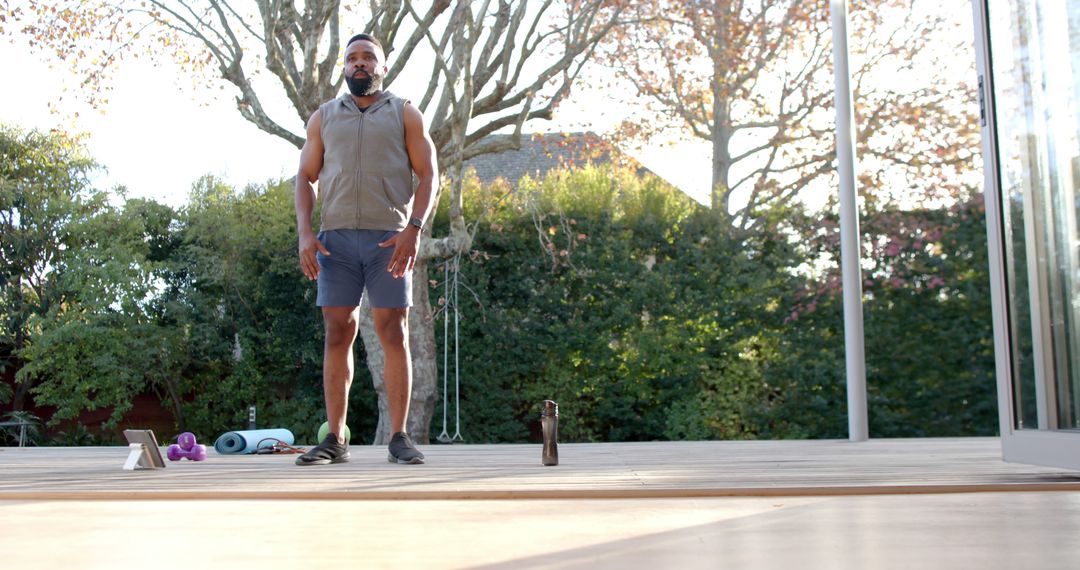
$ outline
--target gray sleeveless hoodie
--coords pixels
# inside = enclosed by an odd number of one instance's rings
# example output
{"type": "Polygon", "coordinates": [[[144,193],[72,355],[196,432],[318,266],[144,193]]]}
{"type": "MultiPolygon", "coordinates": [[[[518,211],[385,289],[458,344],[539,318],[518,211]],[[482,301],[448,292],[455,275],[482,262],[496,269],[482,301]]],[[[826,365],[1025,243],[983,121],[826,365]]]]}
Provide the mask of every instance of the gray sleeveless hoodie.
{"type": "Polygon", "coordinates": [[[362,113],[349,93],[320,105],[321,133],[324,148],[323,165],[319,175],[320,212],[321,230],[350,229],[403,230],[406,226],[414,191],[411,167],[405,143],[403,112],[406,100],[383,90],[379,99],[362,113]]]}

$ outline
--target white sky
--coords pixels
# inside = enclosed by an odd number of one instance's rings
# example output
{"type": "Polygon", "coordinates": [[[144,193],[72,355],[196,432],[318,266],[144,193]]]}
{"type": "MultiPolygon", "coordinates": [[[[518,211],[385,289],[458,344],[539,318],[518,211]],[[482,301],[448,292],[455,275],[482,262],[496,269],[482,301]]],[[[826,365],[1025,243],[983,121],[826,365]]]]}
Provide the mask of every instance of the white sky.
{"type": "MultiPolygon", "coordinates": [[[[146,197],[175,206],[184,204],[193,181],[210,172],[237,187],[295,174],[300,152],[286,141],[262,131],[241,117],[233,100],[235,89],[229,84],[222,90],[193,90],[172,63],[155,64],[147,59],[128,59],[119,66],[111,81],[108,105],[94,110],[67,93],[59,114],[49,110],[49,101],[57,102],[64,86],[71,88],[78,79],[34,53],[19,38],[0,40],[0,59],[9,78],[18,78],[17,87],[0,91],[0,122],[28,129],[48,130],[54,128],[88,135],[86,145],[91,156],[107,169],[98,185],[104,189],[120,185],[127,187],[129,197],[146,197]]],[[[710,183],[710,160],[707,142],[693,147],[672,148],[659,145],[641,157],[643,163],[698,199],[705,201],[710,183]],[[687,156],[692,156],[697,168],[687,168],[687,156]]],[[[606,121],[594,111],[604,105],[574,98],[560,107],[555,121],[534,121],[526,126],[526,131],[577,130],[583,121],[590,121],[596,128],[606,121]]],[[[274,116],[300,134],[304,125],[290,108],[280,108],[274,116]]],[[[391,89],[402,95],[420,97],[400,90],[409,88],[398,81],[391,89]]],[[[612,125],[622,117],[611,116],[606,118],[612,125]]]]}

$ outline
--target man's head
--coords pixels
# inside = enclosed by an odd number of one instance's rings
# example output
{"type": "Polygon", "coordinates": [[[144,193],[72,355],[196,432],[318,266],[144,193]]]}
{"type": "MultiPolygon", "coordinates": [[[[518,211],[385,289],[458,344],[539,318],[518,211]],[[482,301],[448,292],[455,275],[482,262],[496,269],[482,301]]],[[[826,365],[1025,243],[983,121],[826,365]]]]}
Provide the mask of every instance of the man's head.
{"type": "Polygon", "coordinates": [[[372,95],[382,89],[382,82],[388,70],[385,65],[385,53],[379,40],[367,34],[357,34],[348,41],[345,53],[345,79],[350,91],[354,96],[361,97],[372,95]]]}

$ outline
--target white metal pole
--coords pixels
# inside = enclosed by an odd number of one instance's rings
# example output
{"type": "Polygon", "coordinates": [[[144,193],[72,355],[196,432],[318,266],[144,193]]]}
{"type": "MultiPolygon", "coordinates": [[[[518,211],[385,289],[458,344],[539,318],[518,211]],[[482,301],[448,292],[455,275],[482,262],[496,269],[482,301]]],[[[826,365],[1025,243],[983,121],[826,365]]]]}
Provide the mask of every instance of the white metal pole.
{"type": "Polygon", "coordinates": [[[846,0],[831,0],[831,16],[835,80],[836,128],[836,149],[840,196],[841,253],[846,357],[849,441],[864,441],[868,439],[868,426],[860,254],[860,241],[854,167],[855,163],[854,140],[854,118],[848,61],[847,28],[848,17],[846,0]]]}

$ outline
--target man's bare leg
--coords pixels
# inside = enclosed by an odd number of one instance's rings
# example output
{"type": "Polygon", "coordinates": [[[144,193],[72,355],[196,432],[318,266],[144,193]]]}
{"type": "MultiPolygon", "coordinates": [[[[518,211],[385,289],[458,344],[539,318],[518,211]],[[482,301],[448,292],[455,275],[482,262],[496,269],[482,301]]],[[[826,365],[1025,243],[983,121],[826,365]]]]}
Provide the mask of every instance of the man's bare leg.
{"type": "Polygon", "coordinates": [[[391,440],[389,444],[388,460],[395,463],[416,464],[424,463],[424,455],[417,449],[407,433],[407,425],[412,383],[411,359],[408,337],[407,308],[401,309],[374,309],[373,314],[377,334],[384,351],[384,378],[390,412],[391,440]]]}
{"type": "Polygon", "coordinates": [[[408,338],[407,308],[395,309],[373,308],[373,314],[376,331],[384,352],[384,379],[390,411],[391,434],[406,431],[411,392],[412,379],[410,353],[408,338]]]}
{"type": "Polygon", "coordinates": [[[336,441],[332,441],[329,436],[295,460],[297,465],[322,465],[349,461],[350,455],[344,435],[349,390],[353,379],[353,354],[352,347],[358,331],[358,307],[322,307],[325,333],[323,369],[324,395],[330,433],[334,434],[336,441]]]}
{"type": "Polygon", "coordinates": [[[325,332],[323,374],[325,401],[330,433],[335,433],[340,443],[346,443],[344,436],[349,392],[353,378],[354,363],[353,346],[358,330],[358,307],[322,307],[325,332]]]}

